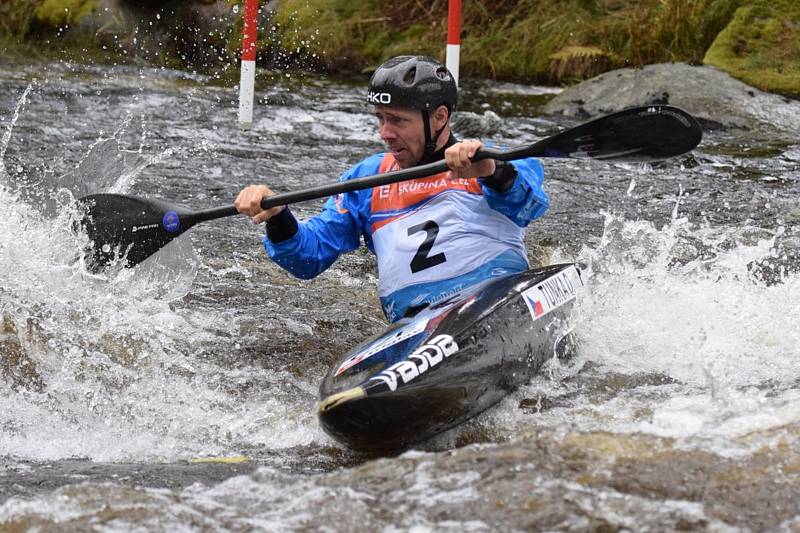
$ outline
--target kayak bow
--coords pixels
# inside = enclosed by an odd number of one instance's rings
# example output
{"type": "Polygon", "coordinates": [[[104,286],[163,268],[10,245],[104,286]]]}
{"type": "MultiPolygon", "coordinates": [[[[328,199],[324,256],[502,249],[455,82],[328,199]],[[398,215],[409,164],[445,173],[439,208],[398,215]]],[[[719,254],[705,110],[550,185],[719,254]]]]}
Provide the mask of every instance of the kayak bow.
{"type": "Polygon", "coordinates": [[[579,270],[573,264],[561,264],[510,275],[482,283],[455,298],[433,305],[416,316],[398,321],[385,332],[369,340],[345,356],[329,371],[320,388],[319,418],[324,431],[353,449],[381,451],[402,449],[435,435],[481,413],[536,375],[547,360],[567,353],[570,345],[569,313],[582,282],[579,270]]]}

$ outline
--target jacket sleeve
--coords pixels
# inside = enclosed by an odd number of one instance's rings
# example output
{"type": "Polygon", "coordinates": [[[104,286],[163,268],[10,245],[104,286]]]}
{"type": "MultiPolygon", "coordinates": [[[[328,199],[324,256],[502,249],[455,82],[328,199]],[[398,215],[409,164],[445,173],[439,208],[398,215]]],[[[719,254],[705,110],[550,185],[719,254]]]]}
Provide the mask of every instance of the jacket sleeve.
{"type": "Polygon", "coordinates": [[[510,162],[517,170],[517,176],[511,188],[503,192],[497,192],[480,179],[483,192],[491,208],[505,215],[520,227],[525,227],[532,221],[540,217],[547,211],[549,204],[549,199],[542,186],[544,177],[544,169],[540,161],[534,157],[510,162]]]}
{"type": "MultiPolygon", "coordinates": [[[[267,253],[271,259],[296,277],[303,279],[311,279],[325,270],[337,259],[340,254],[358,248],[363,227],[359,214],[359,202],[362,196],[359,192],[350,192],[331,197],[326,201],[320,214],[299,225],[297,232],[289,239],[274,244],[266,235],[263,241],[267,253]]],[[[373,165],[370,158],[349,169],[338,180],[343,181],[366,174],[373,165]]]]}

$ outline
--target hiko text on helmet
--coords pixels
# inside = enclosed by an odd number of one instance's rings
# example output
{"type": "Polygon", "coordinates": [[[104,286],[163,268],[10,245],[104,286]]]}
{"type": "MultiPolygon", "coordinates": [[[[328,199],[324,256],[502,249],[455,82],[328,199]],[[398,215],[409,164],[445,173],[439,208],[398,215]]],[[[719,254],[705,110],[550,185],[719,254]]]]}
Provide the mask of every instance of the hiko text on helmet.
{"type": "Polygon", "coordinates": [[[373,104],[380,104],[387,105],[391,104],[392,97],[390,93],[382,92],[374,92],[370,91],[368,94],[368,101],[373,104]]]}

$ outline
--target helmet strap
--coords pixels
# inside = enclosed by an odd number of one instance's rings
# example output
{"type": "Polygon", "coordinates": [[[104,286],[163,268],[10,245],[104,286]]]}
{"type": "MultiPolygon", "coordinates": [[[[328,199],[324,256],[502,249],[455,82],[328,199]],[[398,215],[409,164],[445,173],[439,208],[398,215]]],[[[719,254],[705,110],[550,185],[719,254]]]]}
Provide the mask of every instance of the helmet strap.
{"type": "Polygon", "coordinates": [[[428,110],[421,110],[423,121],[423,127],[425,138],[425,147],[420,163],[424,164],[432,161],[432,158],[436,150],[436,145],[441,134],[444,129],[444,126],[435,132],[435,136],[432,138],[430,131],[430,115],[428,110]]]}

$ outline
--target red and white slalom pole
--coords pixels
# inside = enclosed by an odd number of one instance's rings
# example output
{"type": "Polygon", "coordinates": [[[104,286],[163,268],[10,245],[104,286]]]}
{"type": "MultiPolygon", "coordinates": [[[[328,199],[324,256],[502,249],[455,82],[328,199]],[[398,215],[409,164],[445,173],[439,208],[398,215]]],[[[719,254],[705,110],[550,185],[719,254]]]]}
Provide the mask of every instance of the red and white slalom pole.
{"type": "Polygon", "coordinates": [[[256,63],[256,48],[259,0],[244,0],[242,52],[240,79],[239,112],[239,128],[245,130],[252,128],[253,118],[254,90],[256,63]]]}
{"type": "Polygon", "coordinates": [[[449,0],[448,5],[448,31],[446,53],[446,67],[451,72],[455,79],[456,84],[458,84],[459,76],[460,50],[461,39],[460,35],[461,31],[461,0],[449,0]]]}

